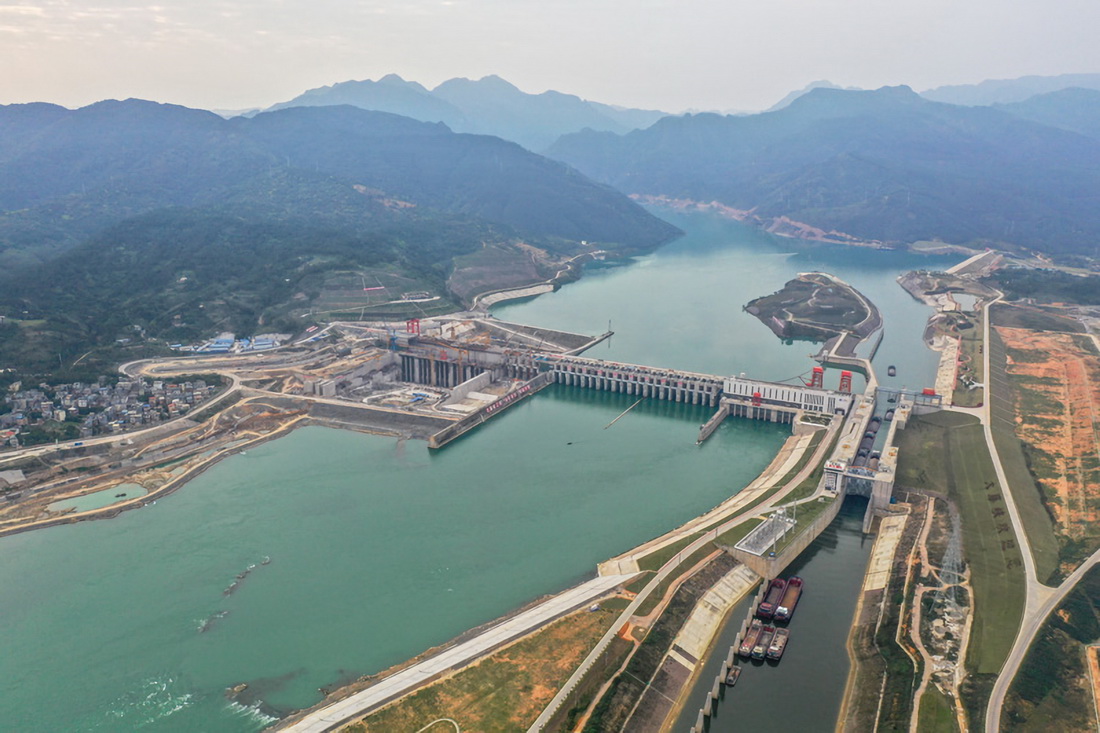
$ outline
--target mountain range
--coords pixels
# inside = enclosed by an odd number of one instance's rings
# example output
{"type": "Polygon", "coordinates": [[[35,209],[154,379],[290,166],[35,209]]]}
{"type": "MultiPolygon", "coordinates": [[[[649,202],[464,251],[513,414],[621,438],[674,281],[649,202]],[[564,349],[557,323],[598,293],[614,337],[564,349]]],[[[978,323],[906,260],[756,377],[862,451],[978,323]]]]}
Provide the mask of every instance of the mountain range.
{"type": "MultiPolygon", "coordinates": [[[[1097,139],[988,107],[964,107],[928,101],[907,87],[887,87],[872,92],[815,88],[778,111],[735,117],[704,114],[664,118],[649,128],[624,134],[587,131],[562,137],[547,153],[627,193],[720,203],[771,230],[830,240],[866,240],[889,245],[936,239],[958,244],[1015,246],[1063,254],[1095,254],[1100,236],[1100,144],[1097,139]]],[[[1027,115],[1057,117],[1061,96],[1033,101],[1027,115]]]]}
{"type": "Polygon", "coordinates": [[[295,298],[306,307],[319,295],[327,272],[376,267],[429,286],[454,305],[474,292],[449,290],[457,259],[491,245],[499,258],[529,263],[510,275],[490,271],[476,280],[488,289],[538,280],[538,264],[586,251],[593,245],[623,253],[647,251],[679,233],[619,193],[565,166],[495,137],[454,133],[442,124],[344,106],[289,109],[229,121],[209,112],[136,100],[102,102],[75,111],[45,104],[0,106],[0,314],[33,326],[0,329],[0,362],[42,366],[75,349],[111,343],[133,324],[168,339],[192,338],[220,327],[246,331],[287,316],[286,304],[295,298]]]}
{"type": "Polygon", "coordinates": [[[587,128],[601,131],[624,132],[648,126],[668,113],[659,111],[623,108],[582,99],[577,96],[550,90],[537,95],[526,93],[494,74],[477,80],[457,78],[446,81],[430,90],[418,83],[391,73],[378,80],[348,81],[310,90],[288,101],[273,105],[268,111],[307,106],[351,105],[365,109],[389,112],[428,122],[443,122],[454,131],[491,135],[515,142],[531,150],[541,151],[562,135],[587,128]]]}
{"type": "Polygon", "coordinates": [[[986,80],[976,84],[954,85],[942,86],[922,92],[922,96],[932,101],[968,106],[983,106],[1021,102],[1034,96],[1058,91],[1069,88],[1080,88],[1100,90],[1100,74],[1092,73],[1041,76],[1033,75],[1010,79],[986,80]]]}

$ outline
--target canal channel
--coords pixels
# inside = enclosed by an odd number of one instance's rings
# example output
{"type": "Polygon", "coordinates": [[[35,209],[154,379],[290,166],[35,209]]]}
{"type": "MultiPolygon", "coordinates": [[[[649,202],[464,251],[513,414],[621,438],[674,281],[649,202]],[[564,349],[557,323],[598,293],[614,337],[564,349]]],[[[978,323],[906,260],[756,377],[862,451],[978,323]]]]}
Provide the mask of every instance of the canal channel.
{"type": "MultiPolygon", "coordinates": [[[[856,496],[847,498],[835,520],[784,571],[781,577],[800,576],[805,580],[805,591],[788,626],[792,634],[780,662],[739,660],[735,663],[744,667],[734,688],[724,688],[707,730],[712,733],[779,728],[809,733],[834,731],[849,670],[846,642],[874,539],[862,535],[861,527],[867,500],[856,496]]],[[[729,647],[735,643],[742,623],[752,609],[752,598],[732,610],[686,699],[686,703],[671,731],[685,733],[694,725],[703,702],[723,666],[729,647]]]]}

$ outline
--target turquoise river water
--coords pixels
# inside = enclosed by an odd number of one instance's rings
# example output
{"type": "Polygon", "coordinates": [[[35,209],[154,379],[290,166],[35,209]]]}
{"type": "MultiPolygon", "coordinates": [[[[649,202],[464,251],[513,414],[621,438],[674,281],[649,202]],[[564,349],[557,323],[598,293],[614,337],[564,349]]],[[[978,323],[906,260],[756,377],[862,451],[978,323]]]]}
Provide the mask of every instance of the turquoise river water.
{"type": "MultiPolygon", "coordinates": [[[[706,408],[653,402],[643,403],[609,429],[603,427],[634,401],[631,397],[555,386],[518,405],[443,451],[429,455],[424,443],[311,427],[222,462],[173,495],[110,520],[74,524],[0,539],[0,612],[6,639],[0,659],[0,717],[6,729],[25,731],[249,731],[261,728],[279,714],[320,700],[320,688],[384,669],[535,599],[592,576],[596,564],[707,510],[744,486],[767,464],[788,433],[778,425],[730,419],[703,447],[693,445],[706,408]],[[225,690],[248,683],[243,706],[227,700],[225,690]]],[[[809,371],[811,344],[784,345],[740,307],[751,298],[773,291],[800,271],[824,269],[851,282],[880,306],[888,329],[875,363],[898,365],[897,384],[929,385],[937,359],[919,340],[928,311],[896,286],[895,276],[912,267],[938,267],[952,262],[889,252],[797,246],[727,221],[706,216],[668,216],[688,234],[657,252],[628,263],[590,269],[582,280],[544,297],[497,308],[500,318],[590,333],[603,332],[609,319],[617,335],[591,356],[716,373],[783,379],[809,371]]]]}

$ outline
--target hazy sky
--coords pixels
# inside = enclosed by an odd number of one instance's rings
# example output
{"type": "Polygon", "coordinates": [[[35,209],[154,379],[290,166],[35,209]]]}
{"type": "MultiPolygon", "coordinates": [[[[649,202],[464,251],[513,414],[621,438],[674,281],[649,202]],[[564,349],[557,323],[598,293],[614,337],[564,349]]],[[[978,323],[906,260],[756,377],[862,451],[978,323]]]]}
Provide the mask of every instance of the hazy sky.
{"type": "Polygon", "coordinates": [[[531,93],[551,88],[610,103],[665,109],[757,109],[769,106],[789,91],[821,78],[862,88],[904,83],[920,90],[935,86],[1033,74],[1100,72],[1100,2],[1094,0],[498,0],[162,0],[161,5],[125,0],[0,0],[0,103],[49,101],[75,107],[105,98],[138,97],[207,108],[264,106],[291,98],[306,89],[352,79],[377,78],[391,71],[429,86],[455,76],[475,78],[496,73],[531,93]]]}

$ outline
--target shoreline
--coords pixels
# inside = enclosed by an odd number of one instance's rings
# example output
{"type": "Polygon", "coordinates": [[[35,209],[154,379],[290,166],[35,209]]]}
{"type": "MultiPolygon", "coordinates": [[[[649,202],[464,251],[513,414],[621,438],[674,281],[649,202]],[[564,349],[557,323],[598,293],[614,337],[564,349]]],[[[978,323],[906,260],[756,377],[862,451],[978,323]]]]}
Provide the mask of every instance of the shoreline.
{"type": "MultiPolygon", "coordinates": [[[[298,415],[286,424],[242,443],[235,443],[215,449],[213,453],[178,476],[173,477],[160,486],[147,490],[146,494],[95,509],[29,521],[0,528],[0,538],[28,532],[81,522],[112,519],[125,512],[141,508],[183,488],[190,482],[215,465],[241,452],[286,436],[298,428],[314,426],[348,430],[385,437],[402,438],[401,434],[367,427],[341,421],[307,415],[298,415]]],[[[109,477],[106,482],[112,485],[125,482],[125,477],[109,477]]],[[[93,486],[87,494],[107,489],[111,486],[97,487],[93,486]]],[[[186,461],[194,456],[186,456],[176,460],[180,462],[186,461]]],[[[57,497],[56,501],[76,497],[57,497]]]]}

